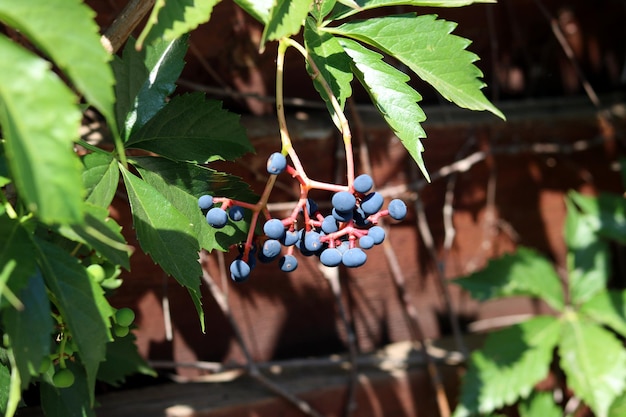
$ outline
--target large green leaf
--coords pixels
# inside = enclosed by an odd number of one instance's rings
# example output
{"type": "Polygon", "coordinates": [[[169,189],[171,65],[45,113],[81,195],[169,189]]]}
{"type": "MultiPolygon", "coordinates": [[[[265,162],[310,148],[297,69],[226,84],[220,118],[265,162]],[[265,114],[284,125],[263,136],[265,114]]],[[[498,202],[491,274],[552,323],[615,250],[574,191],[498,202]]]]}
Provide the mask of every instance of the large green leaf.
{"type": "MultiPolygon", "coordinates": [[[[6,157],[17,189],[28,209],[32,211],[45,223],[73,223],[82,221],[82,206],[81,165],[72,148],[73,141],[77,139],[81,116],[72,93],[51,70],[49,63],[25,50],[5,37],[0,35],[0,102],[0,124],[4,136],[6,157]]],[[[26,4],[29,2],[16,2],[16,4],[26,4]]]]}
{"type": "Polygon", "coordinates": [[[599,235],[618,242],[622,244],[626,244],[626,199],[620,194],[602,193],[596,197],[583,195],[574,191],[569,191],[568,198],[584,213],[590,215],[588,219],[593,225],[599,235]]]}
{"type": "Polygon", "coordinates": [[[535,385],[547,376],[554,349],[559,339],[561,323],[558,319],[548,316],[539,316],[524,322],[489,334],[483,348],[472,353],[468,369],[463,379],[459,404],[453,416],[460,417],[480,413],[489,413],[506,405],[511,405],[519,399],[528,396],[535,385]]]}
{"type": "Polygon", "coordinates": [[[125,381],[126,376],[140,374],[156,377],[157,375],[155,371],[149,367],[145,360],[138,352],[135,335],[132,332],[121,338],[117,338],[112,342],[107,344],[106,359],[99,368],[97,379],[113,386],[117,386],[125,381]]]}
{"type": "Polygon", "coordinates": [[[182,285],[188,289],[198,313],[204,331],[204,316],[200,300],[200,278],[202,273],[198,258],[200,247],[193,228],[189,221],[172,203],[153,187],[123,168],[122,173],[126,187],[131,207],[134,227],[137,233],[138,240],[142,248],[167,274],[171,275],[182,285]]]}
{"type": "Polygon", "coordinates": [[[304,23],[306,17],[314,0],[274,0],[269,13],[269,17],[263,32],[260,44],[260,49],[263,50],[265,45],[268,41],[276,40],[293,35],[299,32],[304,23]]]}
{"type": "MultiPolygon", "coordinates": [[[[99,110],[109,121],[113,120],[113,105],[114,101],[113,88],[114,80],[111,69],[108,64],[110,56],[100,43],[99,26],[94,22],[95,12],[79,0],[6,0],[0,2],[0,19],[27,36],[31,42],[51,58],[60,69],[68,76],[79,91],[86,97],[87,101],[99,110]]],[[[3,62],[13,65],[14,61],[3,54],[3,62]]],[[[36,91],[37,87],[33,86],[31,91],[36,91]]],[[[0,71],[4,77],[5,71],[0,71]]]]}
{"type": "Polygon", "coordinates": [[[32,276],[28,282],[28,286],[18,294],[24,307],[21,311],[10,307],[4,311],[2,317],[4,330],[9,337],[10,344],[21,379],[21,388],[24,389],[29,385],[30,375],[37,375],[43,357],[49,355],[51,342],[55,323],[52,319],[50,305],[43,279],[38,272],[32,276]]]}
{"type": "Polygon", "coordinates": [[[33,254],[34,248],[28,232],[19,220],[10,218],[6,215],[0,215],[0,285],[0,309],[8,306],[11,302],[7,297],[5,285],[13,295],[18,295],[22,288],[27,286],[30,278],[35,272],[36,264],[34,258],[28,254],[33,254]],[[6,279],[6,282],[2,281],[2,277],[6,279]]]}
{"type": "Polygon", "coordinates": [[[149,44],[158,39],[164,40],[168,42],[178,38],[194,29],[201,24],[209,21],[213,8],[220,0],[157,0],[147,23],[137,41],[138,48],[142,47],[143,43],[149,44]]]}
{"type": "Polygon", "coordinates": [[[110,204],[118,187],[119,179],[119,171],[117,161],[112,155],[98,152],[94,152],[86,155],[82,159],[84,167],[82,175],[83,183],[87,191],[86,201],[94,205],[107,208],[110,204]]]}
{"type": "Polygon", "coordinates": [[[519,410],[520,417],[563,417],[563,411],[555,402],[551,392],[538,392],[531,395],[531,396],[520,403],[519,410]]]}
{"type": "Polygon", "coordinates": [[[342,5],[338,5],[333,12],[332,19],[342,19],[358,12],[375,8],[394,6],[416,6],[439,7],[458,7],[465,6],[476,3],[496,3],[497,0],[354,0],[359,7],[358,9],[342,5]]]}
{"type": "Polygon", "coordinates": [[[626,291],[601,291],[583,304],[580,309],[580,314],[590,318],[598,323],[609,327],[626,338],[626,291]]]}
{"type": "Polygon", "coordinates": [[[559,344],[560,365],[566,376],[568,387],[572,389],[577,397],[583,400],[593,410],[595,415],[599,417],[607,417],[609,408],[613,402],[626,388],[626,351],[620,341],[609,331],[597,325],[588,322],[572,313],[563,324],[562,332],[559,344]]]}
{"type": "Polygon", "coordinates": [[[273,0],[234,0],[236,4],[261,23],[265,24],[269,21],[270,9],[273,3],[273,0]]]}
{"type": "Polygon", "coordinates": [[[109,329],[112,310],[105,298],[102,288],[89,277],[84,267],[73,257],[56,245],[37,238],[36,243],[37,248],[36,257],[47,287],[53,296],[54,301],[70,331],[80,353],[81,362],[84,366],[90,394],[92,401],[97,371],[101,361],[105,358],[105,345],[112,338],[109,329]]]}
{"type": "MultiPolygon", "coordinates": [[[[351,83],[353,76],[350,66],[350,60],[336,38],[327,32],[322,32],[318,31],[312,18],[307,18],[305,26],[304,35],[305,45],[310,58],[315,64],[320,73],[319,75],[326,81],[342,110],[345,104],[346,99],[352,95],[351,83]]],[[[340,121],[333,107],[329,96],[311,67],[307,61],[307,69],[312,78],[314,86],[324,101],[337,127],[341,130],[340,121]]]]}
{"type": "Polygon", "coordinates": [[[480,79],[484,74],[472,63],[479,58],[465,49],[471,42],[464,38],[450,34],[457,25],[453,22],[437,19],[435,15],[416,16],[414,13],[402,15],[381,17],[346,23],[336,28],[324,28],[329,31],[358,40],[378,48],[394,57],[409,67],[422,79],[430,84],[445,98],[462,107],[474,110],[487,110],[504,119],[503,115],[484,95],[481,90],[485,85],[480,79]]]}
{"type": "Polygon", "coordinates": [[[140,128],[160,110],[166,103],[167,98],[176,88],[175,84],[184,66],[184,58],[188,48],[187,35],[170,41],[160,39],[156,40],[145,48],[139,51],[135,50],[135,43],[132,38],[127,43],[120,58],[116,58],[113,64],[116,80],[116,93],[117,99],[115,109],[120,131],[124,132],[124,136],[127,140],[132,132],[140,128]]]}
{"type": "Polygon", "coordinates": [[[608,242],[598,237],[597,217],[592,214],[580,213],[571,200],[566,199],[567,213],[565,223],[565,239],[568,250],[567,257],[569,291],[572,304],[584,303],[596,294],[606,288],[610,271],[610,254],[608,242]]]}
{"type": "Polygon", "coordinates": [[[132,160],[137,166],[142,178],[156,189],[164,196],[182,213],[187,217],[202,248],[211,251],[215,249],[227,251],[230,246],[244,240],[247,232],[247,225],[245,221],[236,222],[230,221],[222,229],[216,229],[208,225],[204,216],[198,207],[197,200],[199,196],[206,194],[249,202],[254,202],[257,198],[240,178],[219,172],[193,164],[174,162],[163,158],[153,157],[137,157],[132,160]]]}
{"type": "Polygon", "coordinates": [[[88,382],[88,378],[84,370],[78,364],[67,361],[67,367],[71,370],[75,377],[75,381],[70,387],[60,389],[55,387],[48,383],[42,383],[40,386],[40,393],[41,405],[45,412],[46,417],[97,417],[88,400],[93,391],[89,386],[88,382]]]}
{"type": "Polygon", "coordinates": [[[221,159],[226,160],[233,160],[248,152],[253,151],[244,129],[239,122],[239,116],[222,109],[221,102],[213,100],[205,100],[204,94],[195,93],[177,96],[131,137],[127,143],[127,147],[147,150],[173,160],[204,163],[221,159]]]}
{"type": "Polygon", "coordinates": [[[453,281],[469,292],[476,300],[483,301],[495,298],[513,296],[530,296],[543,298],[549,306],[557,310],[564,309],[563,288],[559,278],[550,262],[532,249],[520,246],[515,253],[506,254],[499,258],[490,261],[485,268],[470,275],[453,281]]]}
{"type": "Polygon", "coordinates": [[[421,101],[421,96],[407,84],[410,77],[383,61],[381,55],[364,47],[355,41],[343,38],[340,42],[346,52],[352,60],[355,74],[370,96],[377,109],[389,124],[419,167],[425,177],[430,179],[422,158],[424,148],[420,139],[425,138],[426,134],[420,124],[427,118],[417,102],[421,101]]]}
{"type": "Polygon", "coordinates": [[[626,391],[616,399],[611,406],[608,413],[608,417],[621,417],[626,416],[626,391]]]}

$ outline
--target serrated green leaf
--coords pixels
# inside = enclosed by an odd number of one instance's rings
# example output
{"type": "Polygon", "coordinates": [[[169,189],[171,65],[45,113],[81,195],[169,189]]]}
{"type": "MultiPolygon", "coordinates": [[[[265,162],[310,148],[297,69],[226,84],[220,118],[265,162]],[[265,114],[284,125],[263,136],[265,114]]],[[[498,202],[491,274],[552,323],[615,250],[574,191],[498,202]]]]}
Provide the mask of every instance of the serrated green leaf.
{"type": "Polygon", "coordinates": [[[462,381],[460,404],[453,416],[457,417],[481,413],[489,413],[506,405],[511,405],[521,398],[528,396],[535,385],[547,376],[554,349],[559,338],[561,323],[558,319],[548,316],[538,316],[527,321],[489,334],[483,348],[472,353],[468,369],[462,381]]]}
{"type": "Polygon", "coordinates": [[[155,188],[173,204],[177,209],[187,217],[193,226],[194,232],[202,248],[211,251],[215,249],[227,251],[230,246],[244,240],[247,233],[247,225],[246,221],[234,222],[230,220],[221,230],[209,226],[197,203],[198,197],[205,194],[236,199],[241,201],[255,202],[257,198],[240,178],[212,170],[198,165],[174,162],[163,158],[153,157],[138,157],[132,159],[143,179],[155,188]]]}
{"type": "Polygon", "coordinates": [[[130,202],[134,227],[137,233],[138,240],[143,250],[168,274],[173,276],[180,284],[188,289],[200,318],[202,328],[204,332],[204,316],[200,300],[200,277],[202,273],[198,258],[200,247],[192,226],[187,218],[178,210],[160,193],[153,187],[129,172],[123,168],[122,173],[130,202]]]}
{"type": "Polygon", "coordinates": [[[125,381],[126,377],[131,375],[140,374],[156,377],[156,373],[146,362],[140,355],[137,348],[135,335],[131,332],[126,336],[122,338],[115,338],[114,341],[107,344],[106,355],[106,359],[102,364],[98,372],[98,380],[104,382],[113,386],[117,386],[125,381]]]}
{"type": "Polygon", "coordinates": [[[93,396],[97,371],[101,361],[105,359],[105,345],[112,338],[109,329],[110,325],[111,309],[100,286],[88,277],[86,270],[78,261],[56,245],[37,238],[35,242],[37,249],[35,254],[47,287],[54,296],[55,303],[68,327],[80,353],[81,362],[84,366],[89,390],[89,397],[93,402],[93,396]]]}
{"type": "Polygon", "coordinates": [[[596,197],[583,195],[574,191],[569,191],[568,197],[583,213],[590,215],[588,219],[592,224],[600,236],[613,240],[622,244],[626,244],[626,200],[622,195],[607,193],[601,193],[596,197]]]}
{"type": "Polygon", "coordinates": [[[405,64],[421,78],[430,84],[445,98],[461,107],[476,110],[487,110],[504,119],[503,115],[484,95],[481,90],[485,85],[480,79],[484,74],[472,63],[478,60],[478,56],[466,50],[470,43],[467,39],[451,34],[456,26],[454,22],[437,19],[435,15],[417,16],[413,13],[402,15],[381,17],[346,23],[336,28],[325,28],[327,31],[355,39],[380,49],[405,64]]]}
{"type": "Polygon", "coordinates": [[[260,44],[260,50],[263,51],[266,43],[273,40],[278,40],[298,33],[303,25],[313,1],[314,0],[274,0],[269,13],[268,21],[265,25],[260,44]]]}
{"type": "Polygon", "coordinates": [[[606,325],[626,338],[626,291],[601,291],[583,304],[581,306],[579,311],[582,316],[585,316],[602,325],[606,325]]]}
{"type": "MultiPolygon", "coordinates": [[[[318,23],[322,22],[322,21],[333,9],[337,3],[337,0],[319,0],[313,2],[311,9],[311,14],[318,23]]],[[[353,0],[350,1],[355,4],[353,0]]]]}
{"type": "Polygon", "coordinates": [[[83,183],[87,193],[86,202],[105,208],[110,205],[113,198],[118,187],[119,179],[119,171],[117,161],[111,154],[107,154],[96,152],[85,155],[82,159],[84,167],[82,175],[83,183]]]}
{"type": "Polygon", "coordinates": [[[35,261],[32,257],[26,255],[33,253],[34,248],[28,232],[23,226],[19,220],[9,218],[6,214],[0,217],[0,277],[6,276],[7,281],[1,283],[0,292],[0,309],[7,307],[10,303],[6,300],[6,295],[3,290],[6,285],[13,295],[18,295],[23,288],[27,287],[30,277],[35,273],[36,267],[35,261]]]}
{"type": "Polygon", "coordinates": [[[520,403],[519,410],[520,417],[563,417],[563,411],[555,402],[552,393],[548,392],[538,392],[531,395],[531,396],[520,403]]]}
{"type": "Polygon", "coordinates": [[[331,19],[334,20],[342,19],[361,11],[377,8],[395,6],[414,6],[437,7],[458,7],[465,6],[476,3],[496,3],[496,0],[418,0],[353,0],[359,8],[338,5],[333,12],[331,19]]]}
{"type": "Polygon", "coordinates": [[[562,332],[559,343],[560,365],[565,374],[568,386],[573,390],[576,396],[584,401],[594,412],[597,417],[607,417],[609,408],[615,399],[623,392],[626,385],[626,352],[621,342],[610,332],[597,325],[589,323],[573,314],[563,323],[562,332]]]}
{"type": "MultiPolygon", "coordinates": [[[[114,99],[113,90],[114,78],[109,64],[110,56],[100,42],[99,28],[94,20],[95,12],[79,0],[14,0],[0,2],[0,20],[23,33],[28,39],[53,60],[58,67],[67,75],[79,91],[86,97],[87,101],[99,110],[109,121],[113,120],[113,107],[114,99]]],[[[3,61],[13,66],[14,61],[3,55],[3,61]]],[[[0,70],[4,77],[5,71],[0,70]]],[[[34,85],[31,91],[36,91],[34,85]]]]}
{"type": "Polygon", "coordinates": [[[200,24],[208,22],[211,16],[213,8],[220,0],[157,0],[147,23],[137,41],[137,48],[141,49],[144,43],[149,44],[158,39],[164,40],[168,42],[178,38],[199,26],[200,24]]]}
{"type": "Polygon", "coordinates": [[[205,163],[217,160],[233,160],[253,150],[245,131],[239,122],[239,116],[222,109],[221,102],[213,100],[205,100],[204,94],[194,93],[175,97],[170,103],[162,109],[145,125],[134,134],[127,143],[127,147],[147,150],[173,160],[200,163],[205,163]]]}
{"type": "Polygon", "coordinates": [[[580,213],[571,200],[566,198],[567,213],[565,221],[565,239],[568,250],[567,257],[569,291],[572,304],[577,305],[583,303],[605,288],[608,281],[610,270],[610,254],[608,242],[598,237],[597,230],[597,216],[580,213]]]}
{"type": "Polygon", "coordinates": [[[50,305],[42,276],[38,273],[32,276],[28,282],[28,286],[19,292],[19,297],[24,307],[19,311],[13,308],[9,308],[4,311],[2,316],[4,332],[9,336],[10,344],[21,379],[21,388],[25,389],[29,383],[31,375],[37,375],[43,357],[50,354],[51,336],[55,324],[52,319],[50,305]]]}
{"type": "Polygon", "coordinates": [[[188,46],[188,36],[184,36],[170,41],[158,39],[140,51],[135,50],[135,42],[132,38],[127,42],[121,58],[116,58],[113,65],[117,83],[116,88],[117,101],[115,108],[120,130],[126,140],[133,132],[140,128],[158,112],[166,103],[167,98],[176,88],[175,84],[185,64],[184,59],[188,46]]]}
{"type": "Polygon", "coordinates": [[[102,207],[86,203],[85,223],[78,225],[60,226],[57,230],[61,235],[73,241],[82,243],[97,251],[102,256],[112,263],[121,266],[127,270],[130,270],[130,262],[129,258],[132,253],[132,248],[126,244],[126,240],[121,233],[121,227],[115,220],[110,217],[107,209],[102,207]]]}
{"type": "MultiPolygon", "coordinates": [[[[315,23],[312,18],[307,18],[305,26],[304,35],[305,45],[310,58],[314,62],[323,78],[327,83],[342,109],[344,108],[345,102],[352,94],[351,83],[353,76],[350,66],[350,60],[336,38],[328,33],[318,31],[315,23]]],[[[333,107],[329,96],[323,87],[315,73],[307,61],[307,70],[312,77],[314,87],[325,102],[329,112],[336,126],[341,129],[340,121],[333,107]]]]}
{"type": "Polygon", "coordinates": [[[51,70],[49,63],[25,50],[0,34],[0,75],[0,123],[5,140],[5,152],[15,186],[28,209],[33,212],[45,223],[76,223],[82,220],[82,204],[81,167],[78,157],[73,153],[72,142],[77,139],[81,116],[72,93],[51,70]]]}
{"type": "Polygon", "coordinates": [[[236,4],[261,23],[266,24],[269,19],[270,9],[272,6],[274,0],[234,0],[236,4]]]}
{"type": "Polygon", "coordinates": [[[482,301],[500,297],[519,296],[530,296],[542,298],[546,303],[556,310],[564,309],[563,287],[553,265],[546,259],[530,248],[520,247],[515,253],[506,254],[499,258],[491,260],[485,268],[466,277],[452,281],[471,293],[473,298],[482,301]]]}
{"type": "Polygon", "coordinates": [[[83,368],[79,364],[67,361],[67,367],[71,370],[74,375],[75,379],[74,383],[69,387],[60,389],[55,387],[48,383],[42,383],[40,386],[40,395],[41,405],[46,413],[46,417],[97,417],[88,400],[92,394],[92,389],[89,387],[88,378],[83,368]]]}
{"type": "Polygon", "coordinates": [[[401,141],[420,169],[425,177],[429,180],[429,176],[422,158],[423,146],[420,139],[425,138],[426,134],[420,124],[427,118],[418,104],[422,97],[407,84],[410,77],[383,61],[381,55],[364,47],[355,41],[348,39],[343,39],[339,42],[353,62],[355,74],[370,96],[377,109],[385,119],[401,141]]]}

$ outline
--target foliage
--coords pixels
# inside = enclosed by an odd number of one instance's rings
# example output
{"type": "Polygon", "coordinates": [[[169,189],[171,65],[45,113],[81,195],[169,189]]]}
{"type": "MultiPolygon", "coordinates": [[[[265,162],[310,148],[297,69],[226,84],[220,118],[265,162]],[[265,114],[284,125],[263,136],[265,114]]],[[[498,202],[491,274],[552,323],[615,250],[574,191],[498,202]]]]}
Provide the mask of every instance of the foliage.
{"type": "MultiPolygon", "coordinates": [[[[153,374],[138,354],[127,323],[117,323],[116,309],[109,304],[109,297],[121,284],[120,269],[130,269],[131,248],[107,209],[118,193],[125,193],[141,249],[188,290],[198,312],[201,330],[205,327],[200,296],[199,250],[226,250],[254,232],[255,226],[231,221],[217,233],[207,225],[196,204],[199,196],[209,193],[255,204],[256,215],[265,208],[266,194],[259,200],[239,178],[212,169],[205,164],[218,160],[232,160],[254,151],[236,115],[222,108],[221,103],[198,94],[175,95],[176,82],[184,65],[188,32],[209,20],[216,1],[158,1],[137,43],[130,38],[121,54],[111,57],[101,45],[92,10],[78,0],[8,0],[0,3],[0,23],[13,30],[0,33],[0,188],[0,412],[11,417],[20,403],[20,394],[31,382],[40,384],[41,403],[48,416],[93,416],[95,380],[116,384],[133,372],[153,374]],[[78,135],[83,111],[90,106],[100,113],[110,132],[112,145],[93,146],[78,135]]],[[[466,50],[470,42],[451,33],[456,24],[428,15],[409,14],[346,22],[345,18],[371,8],[400,5],[458,7],[481,1],[359,0],[294,0],[260,1],[238,0],[237,4],[265,26],[259,49],[269,42],[279,41],[279,55],[289,46],[302,52],[316,87],[343,135],[347,149],[352,153],[343,108],[352,91],[353,77],[358,80],[427,177],[422,157],[424,132],[419,123],[426,118],[418,104],[421,96],[407,84],[409,77],[384,61],[388,57],[396,58],[457,105],[503,116],[482,94],[481,72],[474,64],[478,57],[466,50]],[[304,31],[304,47],[290,37],[304,31]]],[[[288,136],[283,135],[281,152],[295,158],[288,136]]],[[[350,160],[348,186],[351,190],[354,177],[350,160]]],[[[571,324],[586,332],[590,327],[576,322],[571,324]]],[[[592,398],[601,405],[606,400],[592,398]]]]}
{"type": "Polygon", "coordinates": [[[489,334],[483,348],[472,353],[455,417],[485,414],[519,402],[520,416],[559,416],[564,414],[548,392],[536,392],[532,389],[553,370],[555,353],[561,370],[553,375],[563,374],[568,388],[599,417],[615,417],[623,415],[623,406],[626,396],[626,352],[620,337],[626,337],[626,292],[606,289],[610,274],[610,240],[623,243],[624,237],[626,201],[621,195],[607,194],[591,197],[570,191],[566,203],[568,211],[564,232],[567,249],[567,284],[564,288],[558,275],[550,266],[550,261],[531,249],[520,247],[516,252],[491,261],[485,269],[455,281],[475,298],[482,301],[512,296],[531,296],[545,301],[555,312],[554,316],[543,315],[489,334]]]}

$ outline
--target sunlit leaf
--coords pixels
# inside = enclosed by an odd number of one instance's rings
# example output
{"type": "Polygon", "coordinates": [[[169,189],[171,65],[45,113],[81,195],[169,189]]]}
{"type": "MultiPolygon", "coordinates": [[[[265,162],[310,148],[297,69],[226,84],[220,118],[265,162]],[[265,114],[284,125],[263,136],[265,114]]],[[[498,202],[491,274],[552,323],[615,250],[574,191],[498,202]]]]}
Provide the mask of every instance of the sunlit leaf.
{"type": "Polygon", "coordinates": [[[119,181],[119,172],[117,160],[112,155],[96,152],[85,155],[82,159],[84,167],[82,175],[83,183],[87,191],[86,201],[91,204],[105,208],[109,206],[117,190],[119,181]]]}
{"type": "Polygon", "coordinates": [[[308,13],[313,0],[274,0],[269,13],[269,18],[264,28],[260,44],[260,48],[262,51],[268,41],[276,40],[293,35],[299,32],[304,23],[306,17],[308,13]]]}
{"type": "Polygon", "coordinates": [[[414,6],[437,7],[458,7],[465,6],[476,3],[496,3],[498,0],[349,0],[354,2],[358,7],[358,8],[341,5],[336,7],[331,16],[332,19],[342,19],[361,11],[366,10],[383,7],[400,6],[414,6]]]}

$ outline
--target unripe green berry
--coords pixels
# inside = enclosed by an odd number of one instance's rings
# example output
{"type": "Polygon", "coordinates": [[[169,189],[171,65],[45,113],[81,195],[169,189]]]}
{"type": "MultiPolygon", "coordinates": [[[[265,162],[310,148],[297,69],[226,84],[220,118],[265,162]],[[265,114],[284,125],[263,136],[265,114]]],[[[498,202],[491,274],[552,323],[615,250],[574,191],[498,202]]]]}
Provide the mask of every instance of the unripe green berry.
{"type": "Polygon", "coordinates": [[[52,364],[52,360],[51,360],[50,356],[44,356],[42,359],[42,360],[39,367],[39,374],[43,374],[46,373],[52,364]]]}
{"type": "Polygon", "coordinates": [[[118,325],[123,327],[127,327],[131,325],[135,318],[135,314],[132,309],[124,307],[125,308],[118,309],[115,313],[115,321],[118,325]]]}
{"type": "Polygon", "coordinates": [[[124,337],[128,335],[130,330],[128,326],[121,326],[117,324],[114,324],[113,329],[113,331],[116,337],[124,337]]]}
{"type": "Polygon", "coordinates": [[[75,378],[73,372],[69,369],[64,368],[60,369],[53,375],[52,380],[55,387],[60,388],[67,388],[73,385],[75,378]]]}
{"type": "Polygon", "coordinates": [[[105,271],[103,267],[101,265],[97,264],[90,264],[86,269],[89,276],[92,280],[98,283],[102,282],[105,278],[105,271]]]}

